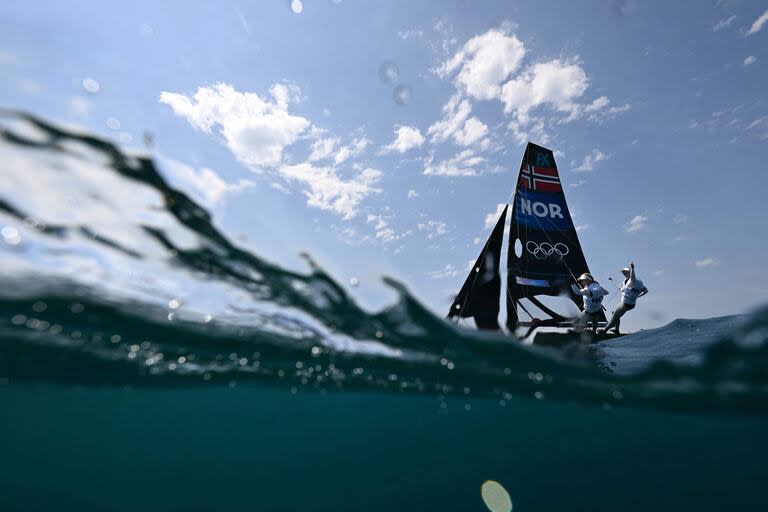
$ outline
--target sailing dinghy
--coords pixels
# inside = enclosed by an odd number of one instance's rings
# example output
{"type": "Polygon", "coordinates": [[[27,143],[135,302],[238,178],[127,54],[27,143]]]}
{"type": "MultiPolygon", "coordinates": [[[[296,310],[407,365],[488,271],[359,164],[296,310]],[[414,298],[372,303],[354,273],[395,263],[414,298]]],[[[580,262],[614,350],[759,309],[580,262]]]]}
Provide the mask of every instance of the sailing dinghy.
{"type": "MultiPolygon", "coordinates": [[[[539,327],[571,328],[575,320],[566,313],[556,311],[541,301],[541,296],[559,296],[570,300],[581,310],[583,301],[569,286],[579,274],[590,272],[567,205],[553,152],[549,149],[528,142],[519,173],[512,203],[504,207],[496,224],[452,305],[447,317],[452,319],[473,318],[479,330],[500,330],[499,317],[503,295],[506,306],[506,328],[513,334],[520,328],[528,328],[527,336],[539,327]],[[507,265],[506,282],[502,284],[501,258],[505,235],[507,240],[507,265]]],[[[560,332],[539,334],[544,344],[557,345],[575,339],[572,333],[564,337],[560,332]]],[[[605,314],[601,310],[599,320],[601,327],[606,323],[605,314]]],[[[602,335],[600,339],[614,337],[602,335]]]]}

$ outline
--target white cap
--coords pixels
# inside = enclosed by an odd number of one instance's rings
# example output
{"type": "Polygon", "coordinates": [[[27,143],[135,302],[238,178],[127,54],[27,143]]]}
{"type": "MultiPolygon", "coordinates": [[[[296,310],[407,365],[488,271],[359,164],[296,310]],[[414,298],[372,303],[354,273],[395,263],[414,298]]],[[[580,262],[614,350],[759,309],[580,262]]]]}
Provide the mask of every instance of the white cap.
{"type": "Polygon", "coordinates": [[[592,281],[594,281],[594,279],[591,274],[587,273],[583,273],[578,277],[577,281],[587,280],[592,281]]]}
{"type": "Polygon", "coordinates": [[[631,271],[629,267],[623,267],[625,268],[621,269],[621,272],[625,272],[630,273],[631,271]]]}

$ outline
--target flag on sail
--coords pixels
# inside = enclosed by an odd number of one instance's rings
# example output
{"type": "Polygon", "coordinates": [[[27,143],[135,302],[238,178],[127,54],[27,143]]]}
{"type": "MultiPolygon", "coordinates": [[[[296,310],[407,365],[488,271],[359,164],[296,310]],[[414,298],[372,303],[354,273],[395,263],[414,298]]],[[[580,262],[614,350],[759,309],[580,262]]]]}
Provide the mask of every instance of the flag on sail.
{"type": "Polygon", "coordinates": [[[524,189],[543,192],[563,192],[558,174],[557,169],[553,167],[538,167],[526,162],[521,169],[518,185],[524,189]]]}

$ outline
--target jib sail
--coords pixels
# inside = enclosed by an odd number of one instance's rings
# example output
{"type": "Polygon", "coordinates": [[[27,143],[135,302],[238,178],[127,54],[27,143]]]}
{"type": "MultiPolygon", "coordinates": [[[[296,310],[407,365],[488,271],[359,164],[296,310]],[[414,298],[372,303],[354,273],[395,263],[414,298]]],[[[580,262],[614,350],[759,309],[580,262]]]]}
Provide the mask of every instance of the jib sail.
{"type": "Polygon", "coordinates": [[[498,318],[500,307],[501,280],[500,273],[500,264],[504,230],[508,207],[505,206],[492,232],[453,303],[447,318],[458,317],[463,318],[474,317],[476,325],[481,329],[499,329],[498,318]]]}

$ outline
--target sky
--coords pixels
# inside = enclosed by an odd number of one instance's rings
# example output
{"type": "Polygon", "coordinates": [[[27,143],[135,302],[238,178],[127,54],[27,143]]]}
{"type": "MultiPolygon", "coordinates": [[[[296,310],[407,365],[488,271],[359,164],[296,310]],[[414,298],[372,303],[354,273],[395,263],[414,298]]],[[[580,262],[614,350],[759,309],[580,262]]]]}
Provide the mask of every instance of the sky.
{"type": "Polygon", "coordinates": [[[0,2],[0,106],[27,111],[105,136],[131,151],[151,152],[167,179],[213,211],[216,222],[235,242],[290,269],[307,269],[299,254],[306,252],[369,308],[378,308],[394,298],[380,277],[393,276],[436,313],[445,314],[495,222],[499,206],[510,200],[527,140],[553,149],[567,198],[590,269],[604,285],[633,259],[650,293],[622,322],[629,329],[653,327],[677,318],[709,317],[742,312],[768,300],[762,266],[768,246],[766,233],[768,176],[768,5],[758,1],[644,2],[633,0],[512,2],[312,0],[189,2],[43,2],[26,0],[0,2]]]}

